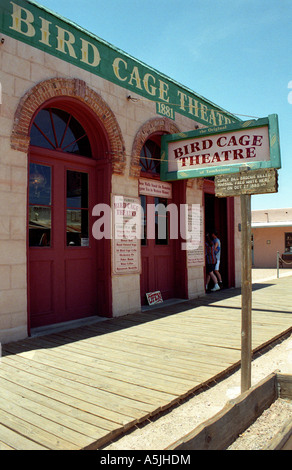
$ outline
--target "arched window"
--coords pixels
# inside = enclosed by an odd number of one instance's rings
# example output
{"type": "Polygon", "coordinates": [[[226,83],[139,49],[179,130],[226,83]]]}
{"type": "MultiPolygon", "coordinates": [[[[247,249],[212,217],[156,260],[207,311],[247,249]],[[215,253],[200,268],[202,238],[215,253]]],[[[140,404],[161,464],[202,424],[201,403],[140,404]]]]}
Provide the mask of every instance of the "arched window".
{"type": "Polygon", "coordinates": [[[65,111],[55,108],[44,108],[35,117],[30,133],[31,145],[87,157],[91,158],[92,155],[90,143],[85,130],[75,118],[73,115],[65,111]]]}
{"type": "Polygon", "coordinates": [[[140,155],[140,164],[142,173],[147,173],[153,175],[160,175],[160,169],[161,149],[160,145],[156,139],[149,138],[145,143],[142,148],[140,155]]]}

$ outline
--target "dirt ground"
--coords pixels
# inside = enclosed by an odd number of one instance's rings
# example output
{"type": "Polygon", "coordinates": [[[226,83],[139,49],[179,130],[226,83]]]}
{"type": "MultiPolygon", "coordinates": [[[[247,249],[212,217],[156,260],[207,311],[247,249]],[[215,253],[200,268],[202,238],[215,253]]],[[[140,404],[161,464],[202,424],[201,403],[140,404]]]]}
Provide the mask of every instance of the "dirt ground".
{"type": "MultiPolygon", "coordinates": [[[[234,398],[240,394],[240,388],[241,374],[239,370],[224,380],[195,396],[171,411],[124,436],[107,446],[102,450],[163,450],[168,446],[220,411],[230,399],[234,398]]],[[[292,335],[282,342],[255,359],[252,363],[252,385],[256,384],[273,372],[278,371],[284,374],[292,374],[292,335]]],[[[273,434],[273,427],[276,432],[282,424],[292,416],[292,404],[280,401],[262,417],[262,425],[265,429],[269,429],[269,437],[273,434]]],[[[264,436],[255,428],[250,428],[245,435],[246,439],[238,440],[232,449],[239,450],[260,450],[267,443],[268,435],[264,436]]]]}

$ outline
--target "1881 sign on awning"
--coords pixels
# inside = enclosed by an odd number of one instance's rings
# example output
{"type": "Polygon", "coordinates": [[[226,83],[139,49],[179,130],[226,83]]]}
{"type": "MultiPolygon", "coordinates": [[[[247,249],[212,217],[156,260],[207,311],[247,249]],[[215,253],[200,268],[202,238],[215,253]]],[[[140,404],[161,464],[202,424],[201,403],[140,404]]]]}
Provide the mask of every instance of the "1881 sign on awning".
{"type": "Polygon", "coordinates": [[[273,168],[281,168],[278,122],[277,115],[270,115],[269,117],[256,120],[246,121],[219,127],[202,129],[185,133],[162,136],[161,173],[161,180],[168,181],[241,172],[243,168],[247,167],[251,170],[273,168]]]}

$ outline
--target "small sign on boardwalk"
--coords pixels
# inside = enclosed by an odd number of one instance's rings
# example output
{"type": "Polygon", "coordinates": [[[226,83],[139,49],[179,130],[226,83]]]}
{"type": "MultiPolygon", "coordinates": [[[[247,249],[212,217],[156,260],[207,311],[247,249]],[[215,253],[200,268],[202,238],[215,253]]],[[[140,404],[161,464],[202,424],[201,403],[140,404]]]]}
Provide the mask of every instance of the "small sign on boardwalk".
{"type": "Polygon", "coordinates": [[[160,291],[154,291],[156,292],[147,293],[146,295],[148,302],[149,305],[153,305],[163,303],[163,299],[160,291]]]}

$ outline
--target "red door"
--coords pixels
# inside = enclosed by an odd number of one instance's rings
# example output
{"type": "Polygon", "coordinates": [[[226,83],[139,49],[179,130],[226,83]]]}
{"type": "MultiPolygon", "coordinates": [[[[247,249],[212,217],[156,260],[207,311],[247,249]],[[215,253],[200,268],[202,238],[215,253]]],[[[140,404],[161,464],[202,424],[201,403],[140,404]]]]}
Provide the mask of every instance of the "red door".
{"type": "Polygon", "coordinates": [[[144,306],[147,302],[146,293],[157,291],[161,291],[163,301],[174,297],[175,288],[174,283],[175,276],[174,263],[174,242],[169,235],[169,214],[162,211],[161,213],[157,212],[155,216],[155,229],[153,224],[153,232],[151,237],[147,236],[147,229],[149,234],[149,224],[151,223],[147,215],[149,215],[149,205],[156,205],[161,204],[166,207],[172,201],[165,199],[147,196],[141,196],[141,203],[144,213],[144,237],[141,248],[142,271],[141,278],[141,302],[144,306]],[[161,230],[159,234],[159,223],[161,223],[161,230]]]}
{"type": "Polygon", "coordinates": [[[91,216],[93,206],[95,202],[95,182],[96,161],[74,156],[60,158],[60,153],[49,157],[31,152],[29,175],[30,180],[29,201],[29,300],[31,327],[35,327],[72,320],[97,314],[96,275],[96,243],[91,234],[90,228],[92,224],[91,216]]]}

